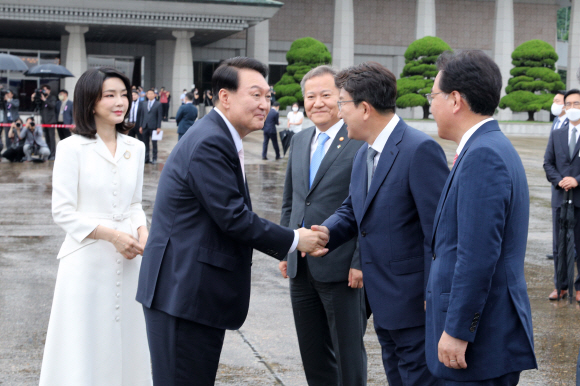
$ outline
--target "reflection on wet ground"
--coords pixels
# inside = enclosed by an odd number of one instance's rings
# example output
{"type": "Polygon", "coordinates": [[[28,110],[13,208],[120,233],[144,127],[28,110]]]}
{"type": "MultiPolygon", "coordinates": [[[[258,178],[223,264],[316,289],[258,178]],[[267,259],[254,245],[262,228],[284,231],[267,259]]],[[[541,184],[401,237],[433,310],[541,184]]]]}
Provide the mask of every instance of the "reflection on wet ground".
{"type": "MultiPolygon", "coordinates": [[[[0,212],[0,385],[37,385],[58,263],[56,256],[65,233],[51,221],[51,163],[37,164],[12,164],[0,162],[0,194],[2,205],[0,212]]],[[[547,297],[552,290],[553,263],[544,256],[552,251],[550,190],[542,166],[547,138],[511,137],[524,162],[530,188],[530,225],[526,264],[526,275],[532,307],[536,350],[540,370],[523,372],[520,385],[573,385],[580,338],[580,305],[566,302],[548,302],[547,297]]],[[[228,332],[216,385],[305,385],[294,327],[287,281],[281,278],[276,260],[255,252],[251,304],[247,321],[239,332],[228,332]]],[[[286,159],[261,161],[262,134],[258,132],[245,137],[246,171],[254,208],[258,214],[275,222],[279,221],[286,164],[286,159]]],[[[369,360],[368,385],[385,385],[386,381],[380,356],[380,348],[370,322],[365,339],[369,360]]],[[[149,218],[152,212],[159,175],[164,166],[160,164],[146,166],[143,205],[149,218]]],[[[176,140],[176,134],[168,129],[160,146],[160,162],[165,161],[176,140]]],[[[439,140],[451,162],[456,148],[454,143],[439,140]]]]}

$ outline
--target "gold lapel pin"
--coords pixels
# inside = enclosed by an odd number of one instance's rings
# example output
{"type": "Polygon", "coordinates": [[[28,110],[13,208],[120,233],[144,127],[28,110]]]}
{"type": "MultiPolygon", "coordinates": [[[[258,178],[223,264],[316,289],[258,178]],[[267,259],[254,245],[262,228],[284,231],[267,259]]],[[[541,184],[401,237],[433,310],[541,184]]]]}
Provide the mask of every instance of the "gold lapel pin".
{"type": "Polygon", "coordinates": [[[127,150],[124,154],[124,158],[127,159],[129,159],[131,157],[131,153],[127,150]]]}
{"type": "Polygon", "coordinates": [[[340,143],[337,147],[339,150],[341,147],[340,143]]]}
{"type": "Polygon", "coordinates": [[[340,137],[339,140],[340,141],[344,141],[344,137],[340,137]]]}

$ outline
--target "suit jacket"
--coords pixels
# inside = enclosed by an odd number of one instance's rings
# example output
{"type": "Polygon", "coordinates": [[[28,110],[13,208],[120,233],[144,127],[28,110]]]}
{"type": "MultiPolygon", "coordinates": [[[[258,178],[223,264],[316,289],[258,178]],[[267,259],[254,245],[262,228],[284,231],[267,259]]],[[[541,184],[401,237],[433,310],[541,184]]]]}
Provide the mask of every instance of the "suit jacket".
{"type": "Polygon", "coordinates": [[[161,174],[153,215],[150,234],[143,256],[136,299],[145,306],[166,312],[171,315],[222,329],[238,329],[243,323],[247,314],[250,296],[250,279],[253,248],[280,259],[286,255],[294,240],[294,232],[257,216],[251,209],[251,202],[234,142],[225,122],[217,112],[213,111],[189,128],[196,135],[186,135],[177,144],[169,156],[161,174]]]}
{"type": "Polygon", "coordinates": [[[401,119],[391,134],[381,154],[367,195],[367,169],[366,162],[368,145],[363,145],[354,160],[349,196],[335,213],[322,224],[330,229],[329,249],[333,250],[341,244],[358,234],[361,262],[366,291],[376,325],[391,330],[421,326],[425,324],[424,292],[432,256],[430,242],[434,216],[438,200],[449,171],[444,153],[441,147],[428,135],[410,127],[401,119]]]}
{"type": "Polygon", "coordinates": [[[15,121],[20,117],[19,112],[19,107],[20,103],[18,99],[13,99],[9,102],[5,102],[5,121],[6,123],[10,123],[15,121]],[[8,117],[8,113],[10,113],[10,118],[8,117]]]}
{"type": "Polygon", "coordinates": [[[42,124],[57,124],[57,114],[55,108],[58,100],[54,95],[50,94],[45,101],[42,102],[41,107],[40,115],[41,115],[42,124]]]}
{"type": "MultiPolygon", "coordinates": [[[[73,102],[67,99],[65,108],[63,112],[63,124],[68,125],[73,124],[73,102]]],[[[58,119],[59,114],[62,103],[60,100],[58,100],[55,108],[57,119],[58,119]]]]}
{"type": "Polygon", "coordinates": [[[189,128],[193,125],[198,115],[198,111],[196,107],[190,103],[186,103],[188,104],[181,105],[178,110],[175,118],[178,125],[178,131],[177,129],[178,134],[185,134],[189,128]]]}
{"type": "MultiPolygon", "coordinates": [[[[569,129],[569,125],[567,124],[558,129],[551,131],[544,157],[544,162],[543,166],[548,180],[552,185],[552,207],[557,208],[562,205],[565,191],[557,185],[565,176],[571,176],[580,182],[580,160],[579,156],[580,148],[580,141],[577,141],[572,159],[570,160],[568,143],[569,129]]],[[[577,188],[573,190],[573,199],[575,207],[580,207],[580,189],[577,188]]],[[[576,136],[580,136],[580,131],[576,136]]]]}
{"type": "Polygon", "coordinates": [[[161,127],[161,124],[163,116],[163,112],[162,107],[160,102],[155,99],[149,111],[148,106],[149,101],[145,100],[139,107],[139,110],[141,115],[140,120],[143,130],[149,129],[150,130],[154,130],[161,127]]]}
{"type": "Polygon", "coordinates": [[[462,382],[492,379],[508,373],[537,367],[533,349],[532,317],[524,273],[524,263],[529,223],[529,193],[525,172],[519,155],[500,129],[496,120],[484,124],[472,135],[459,155],[446,183],[435,216],[433,243],[434,252],[427,292],[426,358],[429,369],[435,377],[462,382]],[[466,353],[467,370],[448,369],[438,359],[438,343],[444,331],[456,338],[469,342],[466,353]]]}
{"type": "Polygon", "coordinates": [[[263,130],[265,134],[277,134],[276,124],[277,125],[279,125],[279,113],[275,109],[271,108],[266,118],[263,130]]]}
{"type": "MultiPolygon", "coordinates": [[[[315,127],[308,128],[293,136],[291,143],[284,188],[282,212],[280,224],[287,227],[300,228],[303,222],[305,227],[309,228],[313,225],[320,224],[339,208],[348,195],[354,157],[364,142],[348,139],[346,125],[343,125],[336,135],[320,165],[311,188],[309,188],[309,178],[311,142],[316,131],[315,127]]],[[[321,282],[335,282],[348,281],[349,268],[361,269],[359,253],[356,249],[356,236],[321,259],[307,256],[309,269],[314,279],[321,282]]],[[[288,275],[292,278],[296,278],[298,253],[296,251],[288,255],[288,275]]]]}
{"type": "Polygon", "coordinates": [[[131,131],[135,131],[136,134],[141,126],[142,128],[142,121],[143,117],[142,110],[143,107],[142,102],[136,101],[131,101],[131,106],[129,109],[128,123],[131,119],[131,109],[133,108],[133,104],[137,106],[137,111],[136,113],[134,125],[131,131]]]}
{"type": "MultiPolygon", "coordinates": [[[[563,128],[563,127],[568,125],[569,121],[570,120],[566,117],[565,117],[563,122],[561,126],[558,128],[563,128]]],[[[556,119],[555,118],[551,127],[551,131],[553,131],[555,128],[556,123],[556,119]]],[[[559,117],[555,117],[558,118],[559,120],[559,117]]]]}

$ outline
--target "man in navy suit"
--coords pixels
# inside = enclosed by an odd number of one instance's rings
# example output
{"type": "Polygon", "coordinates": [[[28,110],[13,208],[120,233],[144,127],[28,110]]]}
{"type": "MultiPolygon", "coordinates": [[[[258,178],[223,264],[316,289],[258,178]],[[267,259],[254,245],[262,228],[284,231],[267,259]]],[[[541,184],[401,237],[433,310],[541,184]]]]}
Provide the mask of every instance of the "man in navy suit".
{"type": "MultiPolygon", "coordinates": [[[[554,282],[556,287],[556,273],[558,261],[558,253],[557,242],[559,235],[559,227],[558,220],[560,216],[560,208],[564,199],[564,192],[573,189],[574,215],[575,219],[580,219],[580,189],[577,189],[580,178],[580,165],[578,133],[580,126],[580,90],[572,89],[565,94],[564,100],[569,123],[561,128],[551,131],[544,159],[544,167],[547,178],[554,189],[554,195],[552,201],[554,229],[554,265],[555,269],[554,282]]],[[[568,287],[566,280],[562,284],[562,291],[559,295],[556,288],[549,297],[550,300],[556,300],[567,297],[568,287]]],[[[576,251],[580,248],[580,221],[577,220],[574,231],[576,251]]],[[[580,273],[575,279],[576,299],[580,303],[580,273]]],[[[580,259],[576,261],[580,272],[580,259]]]]}
{"type": "MultiPolygon", "coordinates": [[[[434,216],[438,200],[449,171],[443,150],[431,137],[409,126],[395,114],[396,78],[388,69],[375,62],[369,62],[341,71],[336,78],[336,84],[340,89],[338,104],[341,116],[347,126],[349,138],[368,142],[358,152],[353,162],[349,196],[338,210],[319,227],[312,225],[312,230],[321,230],[329,234],[328,249],[332,251],[358,234],[361,264],[366,291],[374,319],[375,329],[381,345],[383,362],[390,386],[423,386],[436,385],[437,381],[428,370],[425,360],[425,288],[432,256],[430,244],[434,216]]],[[[318,251],[310,256],[320,256],[324,251],[318,251]]]]}
{"type": "Polygon", "coordinates": [[[166,386],[183,385],[209,386],[214,384],[224,337],[225,329],[238,329],[247,317],[250,295],[250,281],[253,249],[257,249],[280,260],[295,249],[310,253],[323,248],[329,238],[324,233],[303,229],[293,230],[260,218],[253,212],[244,171],[244,153],[242,138],[251,132],[262,129],[266,115],[270,108],[270,91],[266,81],[267,67],[255,59],[237,58],[225,60],[211,77],[215,108],[195,124],[174,148],[161,173],[149,238],[144,251],[137,292],[137,301],[143,303],[152,363],[154,385],[166,386]]]}
{"type": "Polygon", "coordinates": [[[500,69],[483,51],[466,50],[456,54],[448,52],[441,55],[438,61],[439,71],[428,99],[441,138],[451,140],[458,144],[454,165],[443,190],[436,212],[432,240],[433,258],[427,292],[426,358],[430,371],[437,377],[443,379],[446,386],[508,386],[517,385],[521,371],[537,367],[533,343],[532,317],[524,273],[524,266],[529,220],[529,194],[525,172],[519,155],[492,117],[499,103],[502,84],[500,69]]]}
{"type": "Polygon", "coordinates": [[[272,106],[266,118],[263,130],[264,138],[263,144],[262,159],[267,161],[267,150],[269,141],[272,141],[272,145],[274,149],[276,156],[276,160],[280,159],[280,153],[277,138],[277,131],[276,127],[279,123],[279,115],[278,111],[280,106],[278,102],[272,102],[272,106]]]}
{"type": "MultiPolygon", "coordinates": [[[[555,118],[551,127],[551,131],[562,128],[567,127],[569,121],[566,115],[566,111],[564,108],[564,99],[565,91],[558,91],[553,98],[553,103],[551,107],[551,112],[555,117],[555,118]]],[[[555,210],[561,206],[562,202],[557,202],[557,194],[553,185],[551,188],[552,197],[551,201],[552,205],[553,225],[553,254],[546,255],[548,259],[554,259],[554,256],[557,255],[557,243],[556,230],[558,225],[555,210]]],[[[548,296],[549,300],[558,300],[559,298],[556,289],[548,296]]]]}
{"type": "MultiPolygon", "coordinates": [[[[68,99],[68,91],[63,89],[59,92],[58,96],[59,100],[56,104],[55,108],[57,115],[57,123],[64,125],[73,125],[73,102],[68,99]]],[[[70,128],[66,128],[59,127],[57,130],[60,140],[63,140],[71,135],[70,128]]]]}
{"type": "Polygon", "coordinates": [[[194,97],[192,93],[186,93],[184,99],[185,103],[179,107],[175,118],[178,125],[178,142],[188,130],[195,122],[198,116],[198,112],[197,108],[193,105],[193,101],[194,97]]]}
{"type": "Polygon", "coordinates": [[[155,99],[155,91],[151,89],[146,92],[147,100],[141,103],[139,110],[141,115],[139,119],[141,123],[138,133],[142,134],[146,149],[145,158],[145,163],[151,163],[156,164],[157,160],[157,141],[152,139],[152,132],[156,130],[159,135],[161,128],[161,124],[163,116],[163,110],[160,102],[155,99]],[[150,161],[149,155],[150,141],[152,148],[152,160],[150,161]]]}

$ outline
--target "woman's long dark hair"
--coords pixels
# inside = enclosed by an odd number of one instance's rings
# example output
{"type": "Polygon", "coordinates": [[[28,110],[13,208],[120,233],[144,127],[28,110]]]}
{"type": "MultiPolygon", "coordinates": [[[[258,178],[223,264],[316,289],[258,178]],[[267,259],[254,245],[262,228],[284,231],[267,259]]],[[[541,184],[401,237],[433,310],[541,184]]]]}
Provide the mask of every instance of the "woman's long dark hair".
{"type": "MultiPolygon", "coordinates": [[[[131,89],[130,80],[121,72],[114,68],[108,67],[92,68],[82,74],[77,83],[74,92],[73,111],[75,124],[74,133],[93,139],[94,139],[97,132],[94,116],[94,109],[96,104],[102,97],[103,85],[104,81],[110,78],[118,78],[123,82],[127,91],[127,98],[129,103],[127,111],[124,118],[126,119],[131,109],[132,98],[129,98],[129,93],[131,89]]],[[[124,122],[115,125],[117,132],[124,133],[128,132],[134,125],[124,122]]]]}

